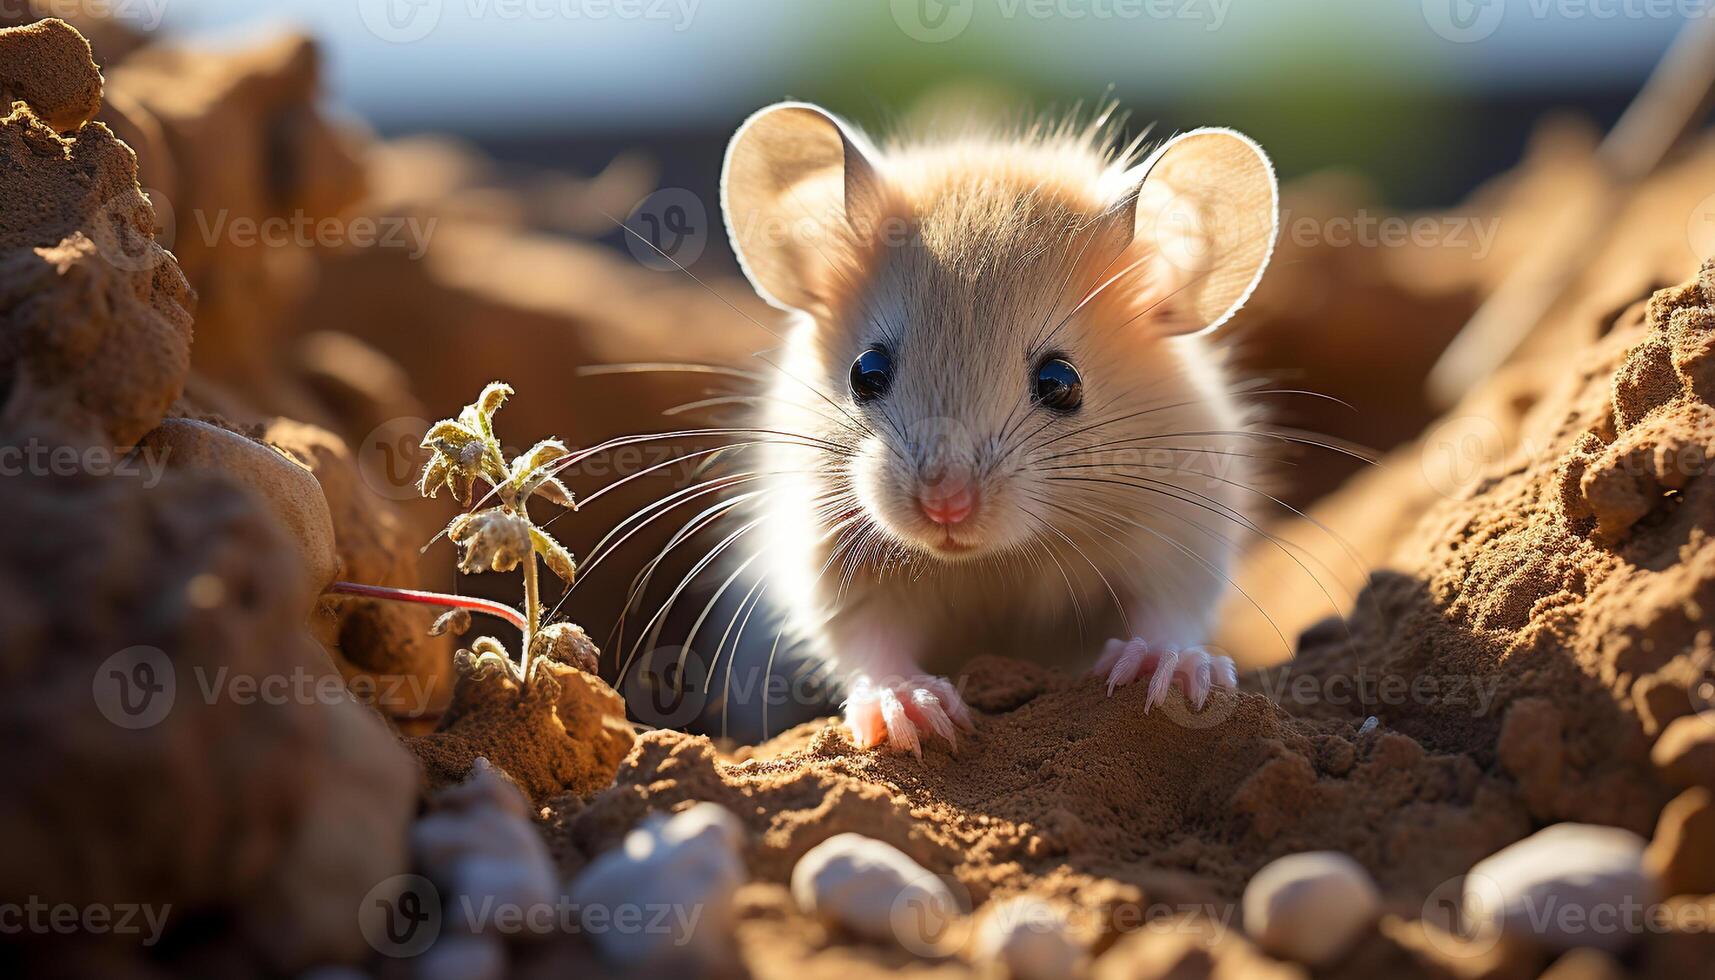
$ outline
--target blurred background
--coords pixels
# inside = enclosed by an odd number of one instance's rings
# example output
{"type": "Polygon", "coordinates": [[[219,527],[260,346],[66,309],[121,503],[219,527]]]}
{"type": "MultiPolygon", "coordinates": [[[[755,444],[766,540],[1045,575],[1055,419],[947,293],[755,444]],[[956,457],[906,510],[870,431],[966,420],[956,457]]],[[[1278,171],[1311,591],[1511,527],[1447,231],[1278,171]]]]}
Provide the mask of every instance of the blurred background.
{"type": "MultiPolygon", "coordinates": [[[[1702,0],[980,0],[272,0],[113,0],[174,34],[221,43],[292,24],[322,40],[331,99],[390,137],[424,130],[465,135],[499,160],[593,172],[624,149],[650,150],[661,166],[660,183],[703,194],[713,187],[723,142],[746,113],[784,96],[817,101],[867,126],[884,126],[930,101],[952,97],[1044,111],[1116,98],[1137,126],[1229,125],[1250,132],[1271,151],[1285,179],[1333,166],[1366,174],[1380,202],[1411,208],[1449,206],[1483,179],[1516,163],[1533,122],[1551,111],[1578,111],[1606,128],[1634,94],[1685,18],[1709,13],[1702,0]]],[[[715,242],[707,259],[722,261],[724,242],[715,242]]]]}

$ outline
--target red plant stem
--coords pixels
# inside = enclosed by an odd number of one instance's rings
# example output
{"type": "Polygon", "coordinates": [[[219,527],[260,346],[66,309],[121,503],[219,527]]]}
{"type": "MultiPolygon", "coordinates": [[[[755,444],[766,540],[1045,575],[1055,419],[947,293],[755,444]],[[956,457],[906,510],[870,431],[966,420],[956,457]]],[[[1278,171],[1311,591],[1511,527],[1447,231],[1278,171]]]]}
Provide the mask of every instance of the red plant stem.
{"type": "Polygon", "coordinates": [[[526,618],[515,609],[502,603],[474,597],[346,582],[335,582],[326,590],[331,593],[345,594],[450,608],[462,608],[502,618],[521,631],[526,631],[526,618]]]}

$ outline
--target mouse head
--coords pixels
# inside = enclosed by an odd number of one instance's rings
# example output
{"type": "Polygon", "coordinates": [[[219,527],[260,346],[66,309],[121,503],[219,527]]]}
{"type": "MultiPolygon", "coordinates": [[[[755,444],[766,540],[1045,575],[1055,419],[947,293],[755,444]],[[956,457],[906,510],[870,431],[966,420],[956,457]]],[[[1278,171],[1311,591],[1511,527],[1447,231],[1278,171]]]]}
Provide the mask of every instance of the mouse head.
{"type": "Polygon", "coordinates": [[[1116,161],[1092,134],[1063,131],[1012,138],[976,137],[882,150],[817,106],[783,102],[751,116],[729,145],[723,177],[723,209],[735,251],[757,291],[774,305],[805,314],[789,341],[778,395],[798,408],[783,423],[848,450],[822,477],[832,496],[841,489],[898,548],[951,561],[1005,553],[1057,532],[1075,501],[1067,471],[1098,465],[1081,455],[1143,431],[1163,432],[1191,418],[1173,405],[1204,400],[1177,337],[1213,330],[1241,306],[1259,280],[1275,241],[1277,206],[1273,169],[1253,141],[1228,130],[1197,130],[1171,138],[1141,162],[1116,161]]]}

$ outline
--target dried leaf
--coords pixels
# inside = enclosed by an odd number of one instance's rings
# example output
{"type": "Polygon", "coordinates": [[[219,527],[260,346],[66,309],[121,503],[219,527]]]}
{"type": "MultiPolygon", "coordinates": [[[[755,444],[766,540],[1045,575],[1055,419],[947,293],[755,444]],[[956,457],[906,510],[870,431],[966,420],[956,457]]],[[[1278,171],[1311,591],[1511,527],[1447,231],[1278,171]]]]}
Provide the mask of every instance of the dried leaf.
{"type": "Polygon", "coordinates": [[[489,570],[500,572],[513,570],[532,555],[532,528],[523,518],[503,507],[494,507],[461,516],[453,521],[448,530],[449,537],[464,549],[458,567],[466,573],[473,574],[489,570]]]}
{"type": "Polygon", "coordinates": [[[576,574],[576,565],[572,554],[555,539],[532,527],[530,533],[536,553],[541,555],[550,570],[557,576],[569,584],[573,582],[576,574]]]}
{"type": "Polygon", "coordinates": [[[470,610],[461,607],[450,609],[437,618],[428,630],[430,636],[440,636],[449,633],[455,636],[461,636],[471,628],[472,622],[472,616],[470,610]]]}

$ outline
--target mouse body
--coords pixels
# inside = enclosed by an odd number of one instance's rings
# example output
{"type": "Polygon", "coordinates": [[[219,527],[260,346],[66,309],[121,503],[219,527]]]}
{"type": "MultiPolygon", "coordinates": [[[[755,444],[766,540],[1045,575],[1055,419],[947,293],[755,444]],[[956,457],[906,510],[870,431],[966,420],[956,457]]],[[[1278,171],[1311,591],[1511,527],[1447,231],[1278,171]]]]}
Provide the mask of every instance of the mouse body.
{"type": "Polygon", "coordinates": [[[732,138],[723,175],[723,209],[736,254],[758,293],[790,314],[768,392],[756,402],[755,428],[775,434],[759,449],[760,490],[745,504],[752,530],[741,543],[794,643],[843,685],[845,719],[856,743],[917,752],[928,737],[955,743],[973,719],[948,675],[979,652],[1095,670],[1109,686],[1148,682],[1147,711],[1177,684],[1198,707],[1212,688],[1236,685],[1233,662],[1204,646],[1257,495],[1252,410],[1235,393],[1220,351],[1207,336],[1249,296],[1271,253],[1278,211],[1273,170],[1257,145],[1230,130],[1196,130],[1170,139],[1140,161],[1134,148],[1111,148],[1104,127],[1049,127],[1002,135],[980,132],[882,147],[815,105],[784,102],[756,113],[732,138]]]}

